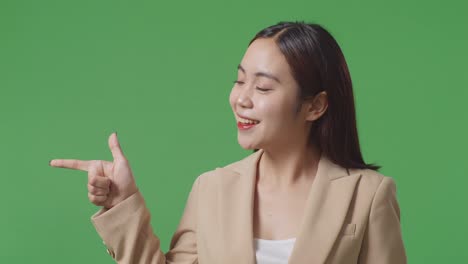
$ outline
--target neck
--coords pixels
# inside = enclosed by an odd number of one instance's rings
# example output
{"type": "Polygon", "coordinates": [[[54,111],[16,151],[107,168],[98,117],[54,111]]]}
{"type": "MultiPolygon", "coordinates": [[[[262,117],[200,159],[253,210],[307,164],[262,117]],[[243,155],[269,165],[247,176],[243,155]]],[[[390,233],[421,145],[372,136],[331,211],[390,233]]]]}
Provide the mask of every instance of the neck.
{"type": "Polygon", "coordinates": [[[283,146],[279,150],[266,149],[265,148],[259,163],[259,172],[258,179],[260,183],[277,188],[287,188],[295,185],[313,181],[317,171],[319,161],[322,153],[314,146],[303,144],[296,144],[298,145],[289,144],[287,147],[283,146]]]}

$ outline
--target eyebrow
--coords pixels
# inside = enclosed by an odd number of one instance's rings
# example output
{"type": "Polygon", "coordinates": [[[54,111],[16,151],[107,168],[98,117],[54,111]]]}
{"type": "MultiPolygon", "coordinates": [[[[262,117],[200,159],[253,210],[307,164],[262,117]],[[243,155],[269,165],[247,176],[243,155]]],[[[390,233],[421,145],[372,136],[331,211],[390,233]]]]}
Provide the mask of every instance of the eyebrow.
{"type": "MultiPolygon", "coordinates": [[[[269,73],[263,72],[255,72],[254,75],[260,77],[264,77],[274,80],[279,83],[281,83],[279,79],[275,76],[269,73]]],[[[245,73],[245,69],[239,64],[237,68],[239,69],[237,70],[240,70],[245,73]]]]}

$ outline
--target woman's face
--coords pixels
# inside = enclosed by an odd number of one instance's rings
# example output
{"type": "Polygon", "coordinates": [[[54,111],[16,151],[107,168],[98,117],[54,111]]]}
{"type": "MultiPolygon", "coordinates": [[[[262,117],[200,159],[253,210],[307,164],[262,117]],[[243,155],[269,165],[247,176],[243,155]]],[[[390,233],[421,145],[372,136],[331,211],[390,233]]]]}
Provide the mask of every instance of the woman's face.
{"type": "Polygon", "coordinates": [[[230,104],[236,118],[238,129],[238,142],[245,149],[266,149],[273,148],[277,149],[292,143],[303,142],[308,133],[305,116],[302,112],[296,113],[299,88],[291,73],[290,68],[285,58],[272,38],[261,38],[254,41],[248,48],[238,68],[238,78],[230,94],[230,104]],[[248,122],[244,119],[254,120],[248,122]]]}

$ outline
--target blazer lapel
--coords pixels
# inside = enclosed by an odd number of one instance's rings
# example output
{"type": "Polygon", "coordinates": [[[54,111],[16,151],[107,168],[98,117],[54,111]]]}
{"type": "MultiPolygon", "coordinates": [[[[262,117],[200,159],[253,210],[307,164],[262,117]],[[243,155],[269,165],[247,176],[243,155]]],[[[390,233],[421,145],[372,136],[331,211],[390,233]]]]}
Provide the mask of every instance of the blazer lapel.
{"type": "Polygon", "coordinates": [[[325,263],[326,259],[336,240],[342,227],[351,201],[353,196],[356,184],[361,176],[359,173],[349,174],[347,170],[342,167],[335,164],[327,157],[322,155],[320,159],[316,175],[309,194],[299,233],[289,259],[289,264],[304,263],[325,263]]]}
{"type": "Polygon", "coordinates": [[[221,169],[221,192],[219,196],[221,206],[220,211],[221,226],[222,238],[225,244],[222,263],[243,264],[256,264],[253,237],[253,212],[255,185],[258,161],[263,151],[260,150],[231,165],[221,169]]]}
{"type": "MultiPolygon", "coordinates": [[[[333,163],[323,154],[319,162],[316,176],[310,190],[298,235],[289,260],[288,264],[307,263],[324,263],[340,231],[346,216],[350,202],[352,199],[356,184],[361,176],[359,173],[349,174],[347,170],[333,163]]],[[[220,213],[222,238],[225,244],[226,242],[223,263],[231,263],[256,264],[253,231],[253,214],[255,186],[259,160],[263,153],[262,149],[233,164],[221,169],[221,192],[219,196],[221,206],[220,213]]]]}

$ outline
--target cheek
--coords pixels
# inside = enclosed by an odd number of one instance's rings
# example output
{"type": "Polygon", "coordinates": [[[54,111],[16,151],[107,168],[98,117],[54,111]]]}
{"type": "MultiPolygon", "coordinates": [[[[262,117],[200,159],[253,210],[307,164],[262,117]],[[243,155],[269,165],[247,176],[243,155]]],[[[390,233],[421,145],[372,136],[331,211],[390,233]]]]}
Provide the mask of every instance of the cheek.
{"type": "Polygon", "coordinates": [[[262,116],[270,118],[277,118],[284,114],[283,112],[282,114],[283,108],[281,100],[281,98],[276,98],[273,96],[266,98],[258,98],[255,102],[255,107],[257,111],[261,113],[262,116]]]}
{"type": "Polygon", "coordinates": [[[261,116],[263,118],[268,118],[272,116],[272,115],[274,116],[275,115],[269,112],[273,109],[273,108],[268,100],[261,100],[261,99],[255,101],[255,106],[257,115],[261,116]]]}
{"type": "Polygon", "coordinates": [[[293,114],[293,104],[289,98],[278,97],[276,98],[269,98],[272,100],[262,100],[258,101],[256,105],[258,110],[261,112],[261,115],[271,121],[272,121],[271,125],[283,126],[292,122],[293,114]]]}
{"type": "Polygon", "coordinates": [[[233,88],[230,93],[229,98],[229,102],[232,108],[234,109],[235,104],[237,97],[237,93],[235,89],[233,88]]]}

